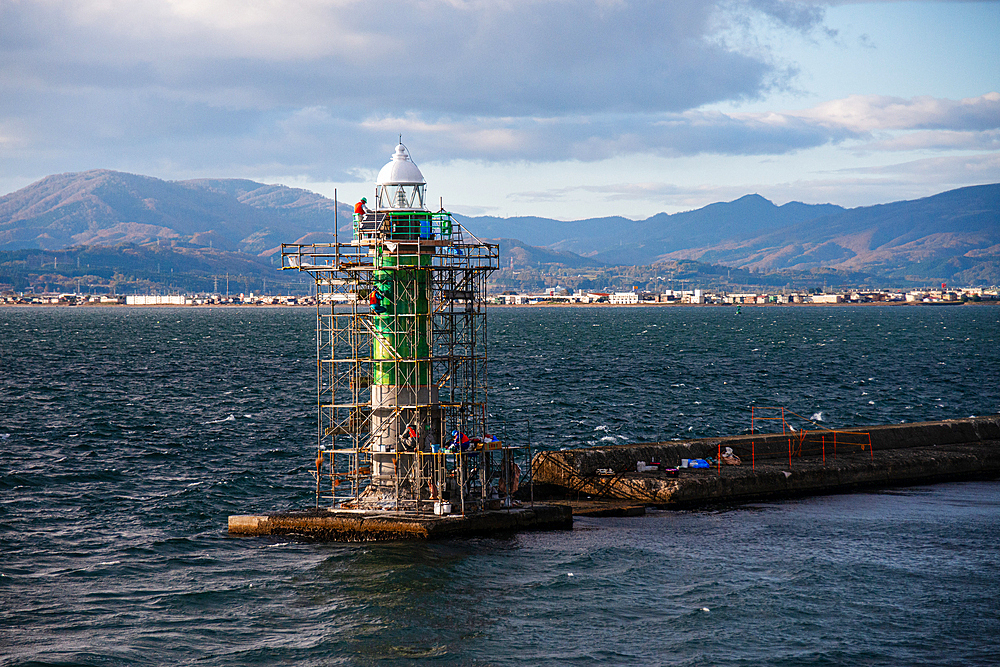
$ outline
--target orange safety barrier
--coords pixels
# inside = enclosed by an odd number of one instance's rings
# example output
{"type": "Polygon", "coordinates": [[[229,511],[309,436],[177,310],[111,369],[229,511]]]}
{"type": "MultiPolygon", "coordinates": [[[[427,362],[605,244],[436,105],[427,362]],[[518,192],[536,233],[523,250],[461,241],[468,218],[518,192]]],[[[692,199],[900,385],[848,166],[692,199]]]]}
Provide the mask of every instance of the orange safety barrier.
{"type": "MultiPolygon", "coordinates": [[[[770,422],[781,422],[781,434],[787,437],[787,454],[789,467],[791,467],[793,456],[802,457],[804,453],[819,453],[825,465],[828,445],[832,446],[833,458],[837,457],[838,446],[860,447],[862,452],[867,447],[873,462],[874,458],[870,432],[818,428],[812,431],[801,426],[797,431],[788,421],[788,417],[792,416],[815,426],[819,426],[814,420],[806,418],[783,407],[761,406],[751,406],[751,435],[765,435],[760,429],[770,422]]],[[[751,438],[751,461],[754,471],[756,462],[756,441],[751,438]]],[[[721,441],[719,447],[719,472],[721,475],[721,441]]]]}

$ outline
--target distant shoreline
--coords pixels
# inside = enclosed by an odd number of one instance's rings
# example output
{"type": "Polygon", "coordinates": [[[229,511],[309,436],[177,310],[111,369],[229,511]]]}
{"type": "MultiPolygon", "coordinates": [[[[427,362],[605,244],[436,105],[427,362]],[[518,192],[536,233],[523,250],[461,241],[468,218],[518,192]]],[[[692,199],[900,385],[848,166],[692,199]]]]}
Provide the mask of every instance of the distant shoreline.
{"type": "Polygon", "coordinates": [[[984,299],[980,301],[930,302],[883,301],[879,302],[857,302],[819,303],[805,302],[737,304],[728,303],[714,304],[663,303],[653,302],[633,304],[585,303],[557,302],[543,302],[528,304],[487,304],[491,308],[533,308],[556,307],[595,307],[618,308],[665,307],[696,308],[773,307],[828,307],[861,306],[950,306],[1000,304],[1000,300],[984,299]]]}
{"type": "MultiPolygon", "coordinates": [[[[560,302],[543,302],[527,304],[503,304],[487,303],[486,308],[514,309],[521,308],[588,308],[593,307],[613,309],[631,309],[653,307],[692,308],[753,308],[757,307],[776,308],[788,307],[795,308],[803,307],[888,306],[894,307],[909,306],[937,307],[971,305],[1000,305],[1000,300],[984,299],[979,301],[927,302],[886,301],[882,302],[857,302],[819,303],[805,302],[738,304],[723,303],[718,304],[661,303],[655,302],[627,304],[560,302]]],[[[266,308],[270,309],[285,308],[297,309],[306,308],[315,308],[317,304],[265,304],[229,303],[197,304],[101,304],[35,303],[0,303],[0,308],[71,308],[75,309],[130,308],[150,308],[154,309],[175,308],[266,308]]]]}

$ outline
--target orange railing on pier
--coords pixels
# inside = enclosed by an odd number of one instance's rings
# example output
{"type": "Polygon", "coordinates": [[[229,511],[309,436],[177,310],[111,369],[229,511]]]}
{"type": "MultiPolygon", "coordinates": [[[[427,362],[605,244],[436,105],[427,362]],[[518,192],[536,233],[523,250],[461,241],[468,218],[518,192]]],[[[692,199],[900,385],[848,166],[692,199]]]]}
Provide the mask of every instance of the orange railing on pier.
{"type": "MultiPolygon", "coordinates": [[[[862,452],[867,448],[873,461],[874,459],[870,432],[851,430],[827,429],[819,426],[816,421],[797,414],[783,407],[761,406],[751,406],[751,435],[778,435],[764,433],[762,429],[773,423],[781,423],[781,434],[787,439],[787,455],[789,467],[791,467],[793,458],[805,455],[820,455],[825,465],[828,450],[836,460],[839,448],[859,448],[862,452]],[[801,425],[797,430],[788,420],[793,417],[817,428],[811,430],[801,425]]],[[[755,470],[757,455],[755,438],[751,438],[751,464],[755,470]]],[[[718,467],[721,475],[722,455],[722,441],[719,445],[718,467]]],[[[768,458],[774,455],[769,453],[768,458]]]]}

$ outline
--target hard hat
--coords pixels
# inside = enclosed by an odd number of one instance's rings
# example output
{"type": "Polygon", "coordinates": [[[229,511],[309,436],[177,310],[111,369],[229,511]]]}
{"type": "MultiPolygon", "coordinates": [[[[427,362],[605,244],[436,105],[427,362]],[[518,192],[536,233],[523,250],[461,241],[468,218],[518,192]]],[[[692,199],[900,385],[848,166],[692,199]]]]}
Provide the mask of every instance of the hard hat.
{"type": "Polygon", "coordinates": [[[367,203],[367,199],[364,197],[362,197],[360,202],[367,203]]]}

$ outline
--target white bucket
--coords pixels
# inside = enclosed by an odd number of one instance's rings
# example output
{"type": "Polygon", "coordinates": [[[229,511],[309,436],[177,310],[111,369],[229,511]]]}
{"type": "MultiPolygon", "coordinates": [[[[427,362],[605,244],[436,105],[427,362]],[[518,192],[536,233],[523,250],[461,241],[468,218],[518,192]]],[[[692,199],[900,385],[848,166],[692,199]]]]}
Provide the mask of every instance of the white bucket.
{"type": "Polygon", "coordinates": [[[680,467],[683,468],[688,468],[689,466],[689,459],[684,458],[686,459],[681,459],[680,467]]]}
{"type": "Polygon", "coordinates": [[[446,515],[451,513],[451,502],[439,502],[434,502],[434,515],[446,515]]]}

